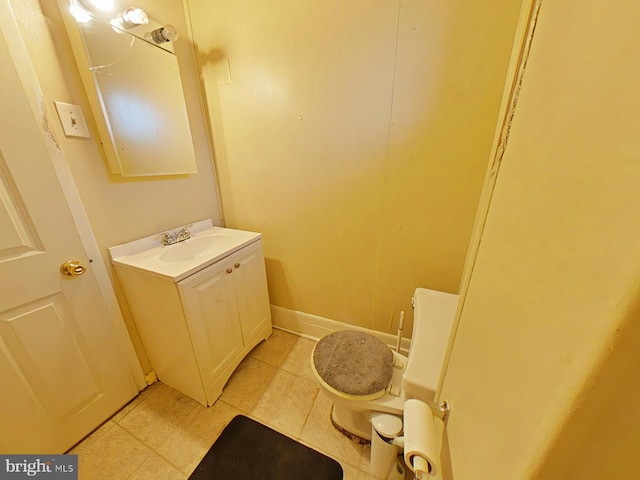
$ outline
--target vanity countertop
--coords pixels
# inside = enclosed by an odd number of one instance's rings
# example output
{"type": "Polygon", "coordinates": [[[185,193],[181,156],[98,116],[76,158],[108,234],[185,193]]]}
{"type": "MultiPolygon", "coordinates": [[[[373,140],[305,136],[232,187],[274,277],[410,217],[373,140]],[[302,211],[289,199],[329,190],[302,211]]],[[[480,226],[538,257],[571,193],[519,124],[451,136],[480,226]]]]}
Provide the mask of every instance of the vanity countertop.
{"type": "Polygon", "coordinates": [[[191,238],[171,245],[162,245],[161,237],[157,234],[108,248],[112,261],[117,266],[137,270],[178,282],[198,271],[222,259],[261,238],[260,233],[213,226],[209,219],[195,223],[189,227],[191,238]]]}

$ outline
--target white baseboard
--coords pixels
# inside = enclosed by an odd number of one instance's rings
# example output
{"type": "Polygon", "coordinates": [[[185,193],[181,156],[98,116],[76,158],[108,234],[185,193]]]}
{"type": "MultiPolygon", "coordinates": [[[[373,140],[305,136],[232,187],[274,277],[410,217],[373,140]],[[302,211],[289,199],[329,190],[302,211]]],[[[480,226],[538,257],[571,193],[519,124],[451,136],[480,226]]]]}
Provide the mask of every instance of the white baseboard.
{"type": "MultiPolygon", "coordinates": [[[[286,331],[317,341],[321,338],[336,331],[347,330],[352,330],[365,332],[373,335],[385,342],[390,348],[395,349],[397,345],[397,336],[388,333],[372,330],[314,315],[289,309],[271,304],[272,323],[274,327],[286,331]]],[[[401,341],[400,352],[405,355],[409,352],[410,338],[403,337],[401,341]]]]}

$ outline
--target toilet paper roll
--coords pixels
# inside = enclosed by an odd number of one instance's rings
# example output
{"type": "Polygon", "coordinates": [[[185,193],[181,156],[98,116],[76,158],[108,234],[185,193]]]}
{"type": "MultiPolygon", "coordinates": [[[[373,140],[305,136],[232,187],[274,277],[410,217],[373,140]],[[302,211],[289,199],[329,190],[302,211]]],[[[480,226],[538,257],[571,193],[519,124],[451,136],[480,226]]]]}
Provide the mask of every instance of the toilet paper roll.
{"type": "Polygon", "coordinates": [[[405,401],[404,410],[404,458],[407,465],[417,476],[420,470],[433,476],[438,475],[439,455],[439,442],[437,441],[433,415],[431,410],[428,405],[421,401],[413,399],[405,401]]]}

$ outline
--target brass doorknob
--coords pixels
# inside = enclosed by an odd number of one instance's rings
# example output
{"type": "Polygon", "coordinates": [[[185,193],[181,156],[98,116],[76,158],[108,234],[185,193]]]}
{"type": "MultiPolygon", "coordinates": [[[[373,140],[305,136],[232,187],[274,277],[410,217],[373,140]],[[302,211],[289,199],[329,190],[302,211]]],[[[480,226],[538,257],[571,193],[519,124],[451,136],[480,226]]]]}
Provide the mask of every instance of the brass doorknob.
{"type": "Polygon", "coordinates": [[[83,274],[86,272],[86,268],[81,261],[77,260],[70,260],[63,263],[60,268],[60,272],[65,275],[72,276],[78,276],[83,274]]]}

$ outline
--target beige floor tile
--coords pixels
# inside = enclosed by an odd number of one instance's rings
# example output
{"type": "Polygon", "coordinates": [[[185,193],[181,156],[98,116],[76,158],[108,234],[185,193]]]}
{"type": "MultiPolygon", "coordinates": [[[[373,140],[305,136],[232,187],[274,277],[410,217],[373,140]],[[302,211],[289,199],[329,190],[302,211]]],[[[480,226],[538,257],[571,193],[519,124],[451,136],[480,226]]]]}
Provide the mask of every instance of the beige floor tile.
{"type": "Polygon", "coordinates": [[[180,429],[184,421],[193,411],[201,406],[200,404],[181,393],[162,384],[155,391],[117,423],[139,440],[151,448],[157,448],[175,429],[180,429]]]}
{"type": "Polygon", "coordinates": [[[273,329],[272,335],[266,340],[254,348],[250,354],[251,357],[261,360],[277,367],[281,366],[290,352],[299,337],[277,329],[273,329]]]}
{"type": "Polygon", "coordinates": [[[87,447],[78,452],[79,478],[97,480],[112,480],[127,479],[151,456],[155,455],[151,449],[144,445],[116,424],[87,447]]]}
{"type": "Polygon", "coordinates": [[[371,445],[369,444],[367,445],[363,445],[362,448],[361,461],[359,467],[363,472],[367,473],[372,474],[370,459],[371,451],[371,445]]]}
{"type": "Polygon", "coordinates": [[[183,473],[168,463],[163,459],[154,453],[148,457],[129,478],[131,480],[186,480],[187,476],[183,473]]]}
{"type": "Polygon", "coordinates": [[[308,417],[305,423],[300,436],[300,440],[313,448],[318,448],[332,457],[356,467],[360,468],[364,454],[362,445],[351,440],[334,428],[330,419],[331,401],[324,395],[320,392],[315,401],[308,417]]]}
{"type": "Polygon", "coordinates": [[[225,386],[222,395],[219,399],[247,413],[250,413],[275,376],[278,370],[275,366],[253,357],[248,357],[239,366],[225,386]]]}
{"type": "Polygon", "coordinates": [[[227,424],[237,415],[243,413],[237,409],[219,400],[211,407],[207,408],[200,406],[192,411],[190,415],[184,419],[180,428],[173,429],[167,437],[159,445],[155,451],[185,474],[191,474],[227,424]]]}
{"type": "Polygon", "coordinates": [[[294,438],[298,438],[310,410],[318,393],[318,387],[314,383],[285,371],[280,370],[251,413],[259,421],[294,438]]]}
{"type": "Polygon", "coordinates": [[[340,462],[341,465],[343,470],[343,480],[359,480],[359,477],[362,472],[361,472],[355,467],[344,462],[340,462]]]}
{"type": "Polygon", "coordinates": [[[376,480],[376,477],[369,474],[360,470],[353,466],[343,462],[340,463],[343,468],[343,480],[376,480]]]}
{"type": "Polygon", "coordinates": [[[282,365],[282,369],[307,379],[315,383],[316,380],[311,367],[312,358],[311,358],[313,350],[317,342],[301,337],[299,337],[293,347],[291,351],[282,365]]]}
{"type": "Polygon", "coordinates": [[[151,395],[157,390],[163,387],[163,383],[157,382],[149,386],[148,386],[143,390],[133,399],[128,403],[114,415],[111,419],[117,423],[137,407],[143,402],[151,395]]]}
{"type": "Polygon", "coordinates": [[[213,407],[205,408],[193,400],[159,382],[151,386],[69,452],[79,455],[80,479],[149,479],[186,480],[227,424],[238,414],[245,414],[339,461],[345,473],[344,480],[373,480],[369,465],[369,449],[347,439],[332,426],[329,418],[331,402],[319,390],[311,369],[311,355],[315,342],[275,329],[272,336],[253,350],[240,365],[225,387],[222,395],[213,407]]]}
{"type": "Polygon", "coordinates": [[[100,438],[110,430],[117,425],[111,420],[104,423],[66,453],[79,455],[83,454],[91,449],[92,445],[96,443],[100,438]]]}

